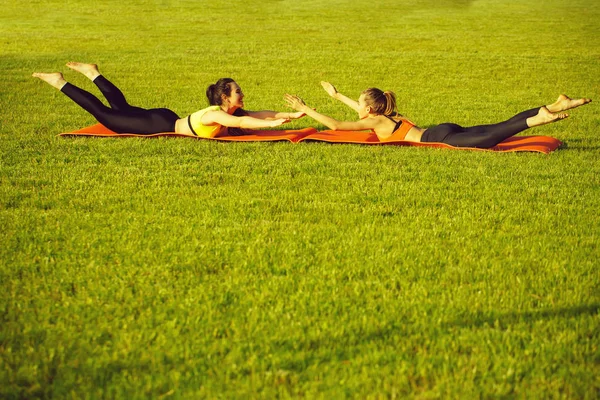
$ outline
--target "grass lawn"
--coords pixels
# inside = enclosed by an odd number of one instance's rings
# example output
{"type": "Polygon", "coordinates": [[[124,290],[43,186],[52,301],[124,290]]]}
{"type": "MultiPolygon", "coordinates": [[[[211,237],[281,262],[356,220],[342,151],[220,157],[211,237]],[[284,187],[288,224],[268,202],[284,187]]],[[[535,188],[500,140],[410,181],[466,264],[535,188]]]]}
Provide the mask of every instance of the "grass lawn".
{"type": "MultiPolygon", "coordinates": [[[[6,0],[0,12],[0,326],[0,398],[532,398],[600,398],[600,116],[600,3],[594,1],[418,0],[372,2],[267,0],[259,2],[151,1],[6,0]],[[469,125],[498,122],[526,109],[553,102],[560,93],[597,100],[572,112],[569,119],[525,133],[558,137],[565,145],[554,153],[497,153],[314,143],[223,143],[182,139],[136,139],[60,138],[55,135],[90,125],[95,120],[53,88],[29,76],[34,72],[62,71],[71,82],[99,95],[93,84],[63,65],[68,61],[94,62],[139,107],[169,107],[182,116],[207,106],[205,88],[220,77],[232,77],[244,88],[246,108],[286,110],[282,95],[296,93],[319,110],[340,119],[355,119],[354,111],[330,99],[318,83],[327,79],[352,98],[371,85],[397,92],[401,112],[424,128],[443,121],[469,125]]],[[[324,127],[306,117],[287,128],[324,127]]]]}

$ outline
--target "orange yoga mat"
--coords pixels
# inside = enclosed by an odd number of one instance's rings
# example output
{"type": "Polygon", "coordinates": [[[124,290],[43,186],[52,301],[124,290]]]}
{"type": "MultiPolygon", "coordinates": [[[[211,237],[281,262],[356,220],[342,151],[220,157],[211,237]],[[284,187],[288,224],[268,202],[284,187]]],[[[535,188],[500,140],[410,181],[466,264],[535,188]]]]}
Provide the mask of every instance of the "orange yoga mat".
{"type": "Polygon", "coordinates": [[[58,136],[85,136],[108,137],[140,137],[144,138],[163,137],[183,137],[207,140],[230,141],[242,142],[253,141],[278,141],[287,140],[294,143],[305,141],[317,141],[333,143],[348,143],[357,144],[411,146],[483,151],[510,152],[520,151],[539,152],[547,154],[557,149],[563,143],[556,138],[545,136],[518,136],[509,138],[492,148],[486,149],[456,147],[443,143],[396,141],[392,140],[381,142],[373,132],[333,131],[328,130],[319,132],[313,128],[307,128],[299,130],[255,130],[246,135],[236,136],[224,136],[208,139],[191,135],[179,134],[172,132],[159,133],[150,135],[128,134],[118,134],[99,124],[72,132],[62,133],[58,136]]]}

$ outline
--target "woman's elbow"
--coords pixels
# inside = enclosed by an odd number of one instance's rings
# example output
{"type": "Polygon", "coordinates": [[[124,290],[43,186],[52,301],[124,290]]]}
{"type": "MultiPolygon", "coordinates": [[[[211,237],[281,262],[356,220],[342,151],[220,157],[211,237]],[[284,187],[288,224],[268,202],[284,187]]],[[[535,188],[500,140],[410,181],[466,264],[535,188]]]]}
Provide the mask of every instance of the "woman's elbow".
{"type": "Polygon", "coordinates": [[[231,126],[235,128],[248,129],[252,128],[252,118],[247,116],[242,116],[244,117],[237,117],[235,122],[236,122],[235,126],[231,126]]]}

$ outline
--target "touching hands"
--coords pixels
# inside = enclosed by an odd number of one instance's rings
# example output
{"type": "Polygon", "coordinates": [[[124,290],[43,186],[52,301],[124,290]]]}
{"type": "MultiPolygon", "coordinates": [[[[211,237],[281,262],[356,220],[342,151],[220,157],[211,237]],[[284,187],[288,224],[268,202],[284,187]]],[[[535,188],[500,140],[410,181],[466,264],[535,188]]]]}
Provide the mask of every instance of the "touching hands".
{"type": "Polygon", "coordinates": [[[278,118],[280,119],[275,119],[270,121],[270,127],[276,127],[281,125],[290,121],[289,119],[283,118],[278,118]]]}
{"type": "Polygon", "coordinates": [[[306,115],[305,113],[300,111],[300,112],[293,113],[289,113],[288,119],[289,117],[290,121],[292,119],[298,119],[304,117],[306,115]]]}
{"type": "Polygon", "coordinates": [[[297,111],[298,111],[304,114],[307,109],[308,108],[302,99],[297,96],[288,94],[284,94],[284,98],[288,106],[297,111]]]}
{"type": "Polygon", "coordinates": [[[338,93],[337,89],[330,83],[329,82],[321,81],[320,83],[324,89],[330,96],[335,98],[338,93]]]}

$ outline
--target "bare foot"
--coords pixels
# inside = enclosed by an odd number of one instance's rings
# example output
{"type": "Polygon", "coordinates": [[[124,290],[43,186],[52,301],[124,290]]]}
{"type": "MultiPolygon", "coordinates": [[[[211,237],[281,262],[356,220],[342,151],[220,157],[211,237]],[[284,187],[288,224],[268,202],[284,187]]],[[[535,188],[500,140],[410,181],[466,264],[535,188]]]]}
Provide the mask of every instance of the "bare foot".
{"type": "Polygon", "coordinates": [[[564,111],[581,106],[582,105],[589,103],[593,100],[585,98],[577,99],[572,99],[562,93],[558,98],[556,102],[552,104],[547,106],[548,110],[553,113],[564,111]]]}
{"type": "Polygon", "coordinates": [[[40,79],[46,82],[59,90],[67,83],[63,76],[59,71],[54,73],[33,73],[32,76],[40,79]]]}
{"type": "Polygon", "coordinates": [[[100,75],[98,68],[96,64],[91,64],[75,62],[69,62],[65,65],[71,69],[81,73],[87,77],[91,80],[93,80],[100,75]]]}
{"type": "Polygon", "coordinates": [[[533,117],[528,118],[526,122],[529,127],[531,127],[543,125],[567,118],[569,114],[563,113],[552,113],[545,107],[541,107],[537,115],[533,117]]]}

